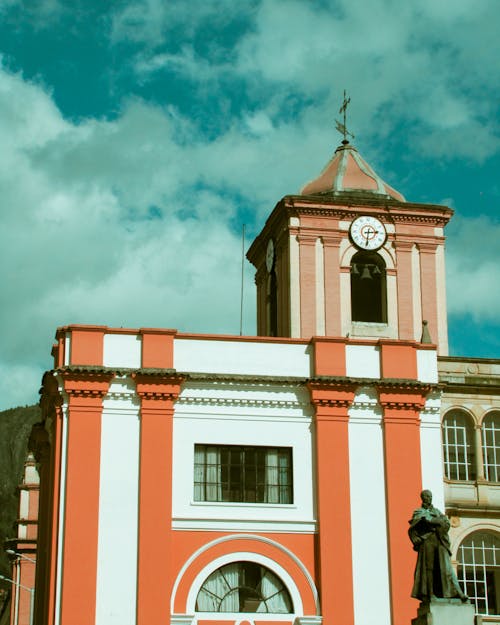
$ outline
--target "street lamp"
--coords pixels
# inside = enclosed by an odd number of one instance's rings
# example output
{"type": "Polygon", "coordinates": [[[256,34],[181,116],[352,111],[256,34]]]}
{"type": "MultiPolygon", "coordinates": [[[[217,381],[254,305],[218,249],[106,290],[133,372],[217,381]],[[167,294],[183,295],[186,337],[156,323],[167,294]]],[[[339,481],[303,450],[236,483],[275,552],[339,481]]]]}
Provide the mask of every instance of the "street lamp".
{"type": "Polygon", "coordinates": [[[30,592],[30,610],[29,625],[33,625],[34,611],[34,594],[35,590],[34,588],[30,588],[5,576],[0,575],[0,579],[7,581],[29,592],[30,592]]]}
{"type": "Polygon", "coordinates": [[[10,555],[14,555],[26,560],[34,564],[36,564],[36,560],[33,559],[23,554],[12,549],[5,549],[6,553],[10,555]]]}

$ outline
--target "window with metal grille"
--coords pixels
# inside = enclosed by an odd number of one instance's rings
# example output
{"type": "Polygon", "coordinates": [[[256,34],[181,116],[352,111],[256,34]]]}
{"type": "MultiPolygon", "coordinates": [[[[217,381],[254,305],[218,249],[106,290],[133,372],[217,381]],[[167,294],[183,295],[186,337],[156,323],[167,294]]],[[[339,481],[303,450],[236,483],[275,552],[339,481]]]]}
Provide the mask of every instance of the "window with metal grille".
{"type": "Polygon", "coordinates": [[[289,504],[293,503],[292,459],[292,448],[249,446],[221,446],[196,444],[194,452],[194,501],[266,503],[289,504]]]}
{"type": "Polygon", "coordinates": [[[442,432],[445,475],[449,480],[474,480],[476,477],[476,472],[474,452],[474,432],[472,422],[468,415],[458,410],[454,410],[446,414],[443,423],[442,432]]]}
{"type": "Polygon", "coordinates": [[[459,563],[457,574],[460,583],[464,591],[475,605],[477,614],[491,615],[499,613],[500,603],[500,542],[499,535],[488,532],[476,532],[466,537],[459,547],[457,557],[459,563]]]}
{"type": "Polygon", "coordinates": [[[488,481],[500,482],[500,413],[496,412],[487,415],[483,420],[482,431],[483,455],[485,476],[488,481]]]}
{"type": "Polygon", "coordinates": [[[261,613],[288,614],[293,612],[293,606],[289,592],[281,580],[269,569],[254,562],[244,561],[228,564],[214,571],[204,582],[197,596],[196,607],[197,612],[261,613]]]}

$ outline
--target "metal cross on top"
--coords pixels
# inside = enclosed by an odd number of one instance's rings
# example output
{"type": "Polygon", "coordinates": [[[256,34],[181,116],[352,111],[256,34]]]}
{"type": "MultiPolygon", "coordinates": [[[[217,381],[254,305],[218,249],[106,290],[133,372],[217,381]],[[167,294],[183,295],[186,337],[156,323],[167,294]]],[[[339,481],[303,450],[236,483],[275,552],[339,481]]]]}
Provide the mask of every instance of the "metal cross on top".
{"type": "Polygon", "coordinates": [[[354,139],[354,135],[349,131],[347,130],[346,121],[346,113],[347,107],[351,100],[351,98],[347,96],[346,90],[344,90],[344,95],[342,104],[339,110],[339,114],[343,114],[343,123],[337,120],[335,120],[336,125],[336,129],[344,136],[343,143],[348,143],[347,135],[354,139]]]}

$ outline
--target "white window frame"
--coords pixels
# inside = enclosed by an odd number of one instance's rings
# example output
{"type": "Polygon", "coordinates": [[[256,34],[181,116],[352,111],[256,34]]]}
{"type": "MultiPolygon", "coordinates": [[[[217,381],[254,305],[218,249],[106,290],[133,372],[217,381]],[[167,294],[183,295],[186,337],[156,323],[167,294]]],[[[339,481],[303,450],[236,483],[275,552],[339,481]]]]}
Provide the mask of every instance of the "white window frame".
{"type": "MultiPolygon", "coordinates": [[[[487,588],[487,573],[493,569],[499,569],[499,573],[495,577],[500,576],[500,534],[490,531],[478,530],[466,536],[457,549],[458,571],[458,579],[463,589],[475,605],[476,613],[486,615],[494,615],[490,610],[487,588]],[[480,609],[477,604],[484,601],[485,609],[480,609]],[[486,541],[486,537],[492,539],[489,546],[486,541]],[[489,563],[487,557],[491,556],[489,563]]],[[[496,578],[494,591],[497,599],[497,615],[500,610],[499,599],[500,589],[496,587],[496,578]]]]}
{"type": "Polygon", "coordinates": [[[500,482],[500,413],[496,411],[486,414],[483,420],[481,431],[482,431],[482,442],[484,470],[485,477],[488,481],[495,482],[500,482]]]}
{"type": "Polygon", "coordinates": [[[442,428],[443,455],[444,463],[444,472],[447,479],[455,481],[469,481],[475,479],[476,469],[475,464],[476,460],[474,450],[474,433],[472,421],[470,417],[466,412],[456,409],[448,411],[443,419],[442,428]],[[463,423],[457,423],[458,420],[463,423]]]}

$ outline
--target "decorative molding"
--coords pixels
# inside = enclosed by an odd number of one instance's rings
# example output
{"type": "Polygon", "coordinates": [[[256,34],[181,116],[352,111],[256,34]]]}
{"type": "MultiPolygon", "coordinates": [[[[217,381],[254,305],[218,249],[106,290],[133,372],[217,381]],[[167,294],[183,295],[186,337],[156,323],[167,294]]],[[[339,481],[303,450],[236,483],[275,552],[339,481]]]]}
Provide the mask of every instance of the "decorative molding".
{"type": "MultiPolygon", "coordinates": [[[[171,595],[171,603],[172,609],[175,604],[176,595],[181,581],[186,572],[193,563],[204,553],[216,546],[228,542],[234,542],[236,550],[239,541],[253,540],[259,542],[269,545],[277,549],[291,559],[303,575],[308,584],[314,598],[317,613],[319,613],[319,599],[316,586],[307,568],[295,553],[280,543],[261,535],[246,533],[235,534],[220,537],[203,545],[193,552],[184,563],[181,568],[174,583],[171,595]]],[[[213,568],[217,568],[216,564],[213,568]]]]}
{"type": "Polygon", "coordinates": [[[306,615],[302,616],[297,616],[294,621],[293,625],[322,625],[323,617],[319,615],[311,616],[306,615]]]}
{"type": "Polygon", "coordinates": [[[309,407],[311,403],[291,400],[266,399],[258,398],[259,399],[227,397],[229,398],[220,397],[180,396],[177,401],[177,405],[219,406],[263,408],[277,408],[292,409],[309,407]]]}
{"type": "Polygon", "coordinates": [[[136,382],[136,392],[143,402],[145,400],[162,401],[177,401],[180,392],[180,388],[184,378],[174,372],[168,373],[167,370],[152,370],[142,369],[131,374],[131,378],[136,382]]]}
{"type": "Polygon", "coordinates": [[[297,236],[297,241],[298,241],[300,245],[313,246],[315,245],[319,237],[317,234],[307,233],[305,233],[300,230],[298,235],[297,236]]]}
{"type": "Polygon", "coordinates": [[[171,614],[170,620],[170,624],[173,625],[192,625],[193,621],[194,621],[195,615],[173,614],[171,614]]]}
{"type": "Polygon", "coordinates": [[[221,533],[222,532],[262,532],[267,535],[272,534],[297,534],[301,535],[317,533],[317,524],[315,520],[307,521],[286,521],[273,519],[265,521],[251,520],[244,521],[237,519],[209,518],[210,519],[193,517],[187,518],[174,517],[172,521],[172,529],[179,531],[197,531],[221,533]]]}
{"type": "Polygon", "coordinates": [[[136,393],[134,388],[134,390],[108,391],[105,397],[106,400],[119,400],[124,399],[133,401],[136,397],[136,393]]]}

